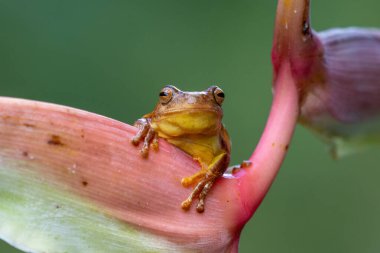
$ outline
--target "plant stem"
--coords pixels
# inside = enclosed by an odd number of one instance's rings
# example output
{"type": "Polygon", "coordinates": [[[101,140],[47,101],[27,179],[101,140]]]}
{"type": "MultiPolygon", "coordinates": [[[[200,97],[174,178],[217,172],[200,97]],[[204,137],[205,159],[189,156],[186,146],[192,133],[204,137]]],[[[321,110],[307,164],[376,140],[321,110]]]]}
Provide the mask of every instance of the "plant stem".
{"type": "Polygon", "coordinates": [[[269,117],[263,134],[254,152],[250,158],[252,165],[249,169],[241,171],[245,174],[240,177],[240,188],[242,204],[246,211],[247,219],[251,217],[260,204],[264,197],[268,191],[278,172],[286,154],[296,125],[299,113],[299,95],[295,81],[292,76],[290,65],[289,63],[284,63],[279,71],[274,84],[274,97],[269,117]]]}

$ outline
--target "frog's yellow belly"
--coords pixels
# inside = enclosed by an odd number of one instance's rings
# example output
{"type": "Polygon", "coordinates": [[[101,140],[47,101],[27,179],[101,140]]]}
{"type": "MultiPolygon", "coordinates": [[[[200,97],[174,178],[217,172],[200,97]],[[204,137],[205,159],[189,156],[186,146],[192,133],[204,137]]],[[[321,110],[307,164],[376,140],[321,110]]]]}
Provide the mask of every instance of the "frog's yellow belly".
{"type": "Polygon", "coordinates": [[[167,138],[168,142],[176,146],[182,150],[190,155],[201,163],[203,169],[207,169],[208,167],[216,156],[224,152],[221,146],[220,137],[218,136],[208,136],[191,135],[187,136],[172,138],[167,138]]]}

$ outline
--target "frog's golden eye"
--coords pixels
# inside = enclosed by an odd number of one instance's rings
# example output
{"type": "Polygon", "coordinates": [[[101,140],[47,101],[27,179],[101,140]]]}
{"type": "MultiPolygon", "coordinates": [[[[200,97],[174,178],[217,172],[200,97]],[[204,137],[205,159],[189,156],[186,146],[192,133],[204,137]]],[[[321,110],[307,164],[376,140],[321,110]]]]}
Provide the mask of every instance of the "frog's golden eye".
{"type": "Polygon", "coordinates": [[[225,95],[224,94],[223,90],[218,87],[216,87],[213,92],[215,101],[220,105],[223,103],[225,95]]]}
{"type": "Polygon", "coordinates": [[[167,104],[172,99],[173,95],[173,89],[169,87],[164,87],[159,94],[160,98],[160,102],[163,104],[167,104]]]}

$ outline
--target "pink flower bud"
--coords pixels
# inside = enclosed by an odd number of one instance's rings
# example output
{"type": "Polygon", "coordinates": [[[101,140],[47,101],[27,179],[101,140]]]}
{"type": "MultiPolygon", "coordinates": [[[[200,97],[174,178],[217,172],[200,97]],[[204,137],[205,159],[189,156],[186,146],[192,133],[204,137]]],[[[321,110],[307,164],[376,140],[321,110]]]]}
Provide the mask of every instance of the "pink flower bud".
{"type": "Polygon", "coordinates": [[[274,70],[274,76],[276,77],[282,65],[286,63],[290,64],[291,73],[298,87],[301,106],[300,122],[322,136],[331,146],[332,155],[338,156],[358,150],[369,145],[379,144],[380,137],[380,30],[359,28],[333,29],[319,33],[312,31],[310,21],[310,0],[285,0],[278,3],[275,33],[272,54],[274,70]]]}

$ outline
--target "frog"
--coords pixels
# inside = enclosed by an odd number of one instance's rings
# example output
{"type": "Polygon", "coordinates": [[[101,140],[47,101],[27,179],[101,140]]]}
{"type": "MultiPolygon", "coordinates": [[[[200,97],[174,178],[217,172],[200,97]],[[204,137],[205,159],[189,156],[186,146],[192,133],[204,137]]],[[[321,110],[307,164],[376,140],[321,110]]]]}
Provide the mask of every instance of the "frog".
{"type": "Polygon", "coordinates": [[[172,85],[165,85],[159,93],[159,100],[154,109],[151,113],[146,114],[135,122],[134,126],[139,129],[131,141],[133,145],[138,146],[141,141],[142,145],[140,152],[143,158],[148,158],[150,148],[157,151],[159,147],[158,140],[161,137],[171,144],[177,147],[189,155],[200,164],[200,170],[194,174],[181,179],[182,186],[187,187],[194,186],[190,195],[181,204],[182,210],[189,210],[193,202],[198,199],[196,209],[198,213],[203,213],[205,208],[205,200],[207,195],[217,179],[221,177],[227,169],[230,161],[231,143],[229,135],[222,122],[223,113],[222,106],[225,96],[223,90],[217,86],[212,86],[203,91],[189,92],[191,91],[183,91],[172,85]]]}

